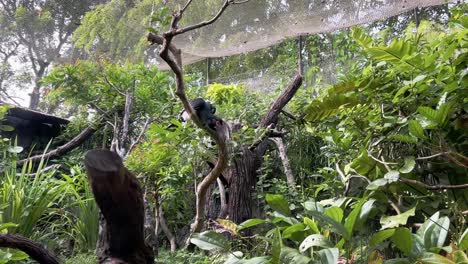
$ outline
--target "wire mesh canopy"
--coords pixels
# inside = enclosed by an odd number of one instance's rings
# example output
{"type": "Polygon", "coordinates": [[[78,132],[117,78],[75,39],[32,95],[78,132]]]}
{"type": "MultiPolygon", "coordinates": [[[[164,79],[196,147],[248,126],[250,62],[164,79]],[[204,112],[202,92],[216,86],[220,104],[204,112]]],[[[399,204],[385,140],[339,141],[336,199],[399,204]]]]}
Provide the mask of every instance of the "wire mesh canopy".
{"type": "MultiPolygon", "coordinates": [[[[271,46],[291,37],[326,32],[383,19],[420,7],[425,7],[447,3],[447,0],[251,0],[229,6],[219,19],[213,24],[175,37],[174,42],[183,52],[183,63],[186,65],[206,58],[228,56],[252,51],[271,46]]],[[[210,19],[216,14],[223,4],[223,0],[210,0],[200,1],[194,0],[186,11],[180,25],[181,27],[210,19]]],[[[178,7],[184,6],[185,0],[167,1],[171,9],[175,11],[178,7]]]]}

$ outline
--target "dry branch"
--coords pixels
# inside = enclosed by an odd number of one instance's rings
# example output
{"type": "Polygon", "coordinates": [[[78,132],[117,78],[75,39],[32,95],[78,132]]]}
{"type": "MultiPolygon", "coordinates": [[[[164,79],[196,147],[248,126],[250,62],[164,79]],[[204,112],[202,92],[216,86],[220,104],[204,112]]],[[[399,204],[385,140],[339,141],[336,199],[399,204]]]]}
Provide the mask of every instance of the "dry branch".
{"type": "Polygon", "coordinates": [[[41,264],[59,264],[59,260],[50,252],[41,245],[35,242],[21,236],[12,234],[0,234],[0,247],[4,247],[16,249],[23,251],[27,254],[34,260],[41,264]]]}
{"type": "Polygon", "coordinates": [[[410,184],[413,184],[424,188],[430,190],[436,190],[455,189],[466,189],[468,188],[468,184],[454,185],[429,185],[419,181],[405,178],[399,178],[399,181],[410,184]]]}
{"type": "Polygon", "coordinates": [[[260,127],[267,127],[271,124],[277,124],[278,117],[284,107],[292,98],[301,85],[303,80],[302,76],[299,72],[287,87],[270,107],[270,108],[260,123],[260,127]]]}
{"type": "Polygon", "coordinates": [[[17,163],[17,165],[22,165],[28,162],[38,162],[43,159],[44,160],[48,160],[56,158],[61,156],[69,152],[79,146],[96,132],[104,124],[103,122],[99,122],[96,124],[88,127],[70,141],[63,145],[58,147],[55,149],[43,154],[33,156],[26,159],[20,160],[17,163]]]}

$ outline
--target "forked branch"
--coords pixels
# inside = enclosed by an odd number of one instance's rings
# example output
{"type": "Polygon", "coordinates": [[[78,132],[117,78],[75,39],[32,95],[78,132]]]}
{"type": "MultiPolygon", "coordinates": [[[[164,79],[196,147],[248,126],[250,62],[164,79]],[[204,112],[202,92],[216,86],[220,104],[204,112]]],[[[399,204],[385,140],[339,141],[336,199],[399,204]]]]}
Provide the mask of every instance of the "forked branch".
{"type": "Polygon", "coordinates": [[[196,24],[179,29],[177,25],[189,5],[191,4],[192,0],[189,0],[182,9],[173,13],[170,30],[164,33],[162,37],[151,33],[149,34],[147,39],[152,43],[162,45],[159,55],[169,66],[175,75],[176,81],[176,93],[183,105],[184,109],[195,124],[200,128],[206,131],[216,143],[218,147],[218,158],[216,164],[209,174],[203,179],[197,187],[196,194],[196,214],[195,219],[191,227],[191,233],[199,232],[203,226],[204,219],[205,199],[208,188],[221,174],[227,164],[228,157],[228,153],[226,141],[229,136],[229,129],[226,123],[217,126],[216,130],[210,129],[203,124],[198,117],[190,104],[185,92],[185,85],[183,77],[183,70],[182,65],[181,52],[172,42],[173,37],[180,34],[212,24],[219,18],[229,5],[235,2],[232,0],[226,0],[221,8],[212,19],[196,24]]]}

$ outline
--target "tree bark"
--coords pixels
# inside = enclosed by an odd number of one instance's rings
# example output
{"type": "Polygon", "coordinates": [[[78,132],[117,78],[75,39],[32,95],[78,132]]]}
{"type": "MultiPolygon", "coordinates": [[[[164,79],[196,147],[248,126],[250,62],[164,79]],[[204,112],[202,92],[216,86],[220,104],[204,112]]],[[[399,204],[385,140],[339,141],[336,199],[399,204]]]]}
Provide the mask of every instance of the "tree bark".
{"type": "MultiPolygon", "coordinates": [[[[254,210],[256,212],[255,199],[252,195],[254,193],[257,179],[257,170],[261,167],[263,159],[262,158],[266,151],[267,147],[268,137],[266,137],[253,148],[243,147],[241,154],[234,158],[228,170],[229,188],[228,214],[230,219],[234,222],[238,224],[248,219],[252,218],[254,210]]],[[[260,126],[263,128],[272,128],[277,124],[279,115],[284,107],[292,98],[302,84],[302,76],[299,72],[288,86],[271,105],[265,116],[261,119],[260,126]]],[[[240,124],[236,127],[231,128],[231,133],[240,127],[240,124]]]]}
{"type": "Polygon", "coordinates": [[[272,138],[271,140],[275,143],[278,149],[279,155],[283,165],[283,169],[286,176],[287,182],[291,190],[294,191],[296,190],[296,184],[295,180],[290,164],[288,156],[287,157],[286,147],[282,138],[272,138]]]}
{"type": "Polygon", "coordinates": [[[12,234],[0,234],[0,247],[4,247],[16,249],[23,251],[27,254],[34,260],[41,264],[59,264],[59,260],[49,251],[39,244],[21,236],[12,234]]]}
{"type": "Polygon", "coordinates": [[[159,205],[159,223],[161,227],[162,230],[166,236],[169,241],[170,245],[170,248],[171,252],[175,252],[177,248],[175,237],[167,225],[164,215],[162,205],[159,205]]]}
{"type": "Polygon", "coordinates": [[[105,263],[150,264],[154,263],[154,258],[152,250],[146,243],[144,237],[144,212],[143,193],[136,177],[123,166],[122,160],[116,153],[106,150],[91,150],[85,156],[85,165],[87,173],[94,196],[103,216],[104,221],[98,243],[101,247],[98,251],[98,259],[99,263],[105,263]]]}
{"type": "Polygon", "coordinates": [[[243,147],[242,151],[240,156],[233,159],[228,170],[229,186],[229,195],[228,208],[227,210],[230,220],[238,224],[253,217],[252,215],[255,200],[253,196],[255,190],[257,171],[261,165],[261,156],[255,152],[248,149],[248,147],[243,147]]]}
{"type": "Polygon", "coordinates": [[[38,62],[38,68],[36,72],[35,70],[35,76],[34,87],[30,95],[30,101],[29,108],[33,110],[37,109],[39,105],[40,99],[41,80],[44,75],[47,68],[50,64],[49,62],[39,61],[38,62]]]}

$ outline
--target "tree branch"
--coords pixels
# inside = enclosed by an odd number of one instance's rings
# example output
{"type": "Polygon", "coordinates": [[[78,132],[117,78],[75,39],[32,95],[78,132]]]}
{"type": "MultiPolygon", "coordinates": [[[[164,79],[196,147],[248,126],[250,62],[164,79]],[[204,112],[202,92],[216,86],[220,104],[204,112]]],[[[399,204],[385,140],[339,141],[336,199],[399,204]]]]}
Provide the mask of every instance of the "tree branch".
{"type": "Polygon", "coordinates": [[[198,24],[191,25],[184,28],[181,28],[171,32],[172,36],[174,36],[193,30],[209,25],[213,23],[220,17],[230,4],[234,3],[234,1],[232,0],[226,0],[223,5],[218,12],[212,19],[198,23],[198,24]]]}
{"type": "Polygon", "coordinates": [[[28,162],[37,162],[41,160],[48,160],[56,158],[61,156],[69,152],[79,146],[87,139],[93,135],[104,123],[102,122],[98,122],[94,126],[90,126],[85,129],[79,134],[70,141],[63,145],[56,148],[56,149],[52,150],[47,153],[33,156],[26,159],[21,160],[17,161],[17,165],[22,165],[28,162]]]}
{"type": "Polygon", "coordinates": [[[429,185],[419,181],[400,177],[399,180],[399,181],[410,184],[413,184],[429,190],[436,190],[455,189],[464,189],[468,188],[468,184],[454,185],[429,185]]]}
{"type": "MultiPolygon", "coordinates": [[[[185,93],[185,86],[183,76],[181,51],[171,43],[173,37],[188,31],[208,25],[216,21],[233,0],[227,0],[216,16],[212,19],[195,25],[180,29],[177,28],[177,23],[182,17],[183,12],[191,1],[189,0],[184,8],[180,11],[173,14],[170,31],[164,33],[162,38],[153,34],[148,34],[148,40],[153,43],[157,43],[162,45],[159,55],[169,66],[175,75],[176,81],[176,94],[182,103],[185,110],[193,122],[200,128],[206,131],[215,142],[218,147],[218,158],[215,166],[210,172],[198,185],[196,191],[196,214],[195,219],[191,226],[191,233],[199,232],[203,226],[204,218],[206,192],[211,184],[219,177],[224,169],[227,165],[228,155],[226,140],[229,136],[229,127],[225,122],[213,130],[204,125],[199,119],[189,101],[185,93]],[[173,57],[170,56],[169,51],[172,53],[173,57]]],[[[186,244],[189,245],[189,239],[186,244]]]]}
{"type": "Polygon", "coordinates": [[[260,127],[266,127],[273,123],[276,124],[278,119],[279,114],[286,104],[290,101],[297,91],[301,85],[303,80],[302,76],[299,72],[287,87],[270,107],[270,108],[260,123],[260,127]]]}
{"type": "Polygon", "coordinates": [[[30,240],[21,236],[12,234],[0,234],[0,247],[4,247],[16,249],[23,251],[27,254],[34,260],[41,264],[59,264],[59,260],[50,252],[41,245],[36,242],[30,240]]]}

